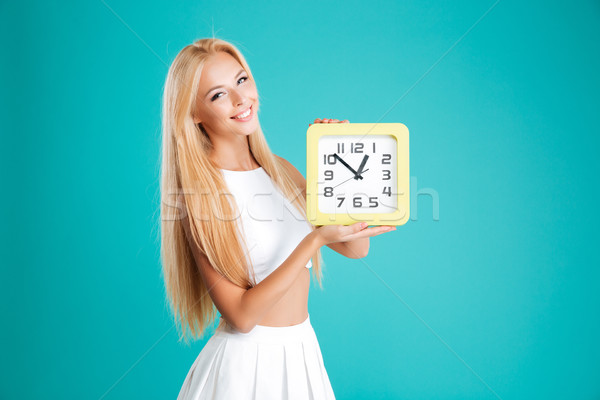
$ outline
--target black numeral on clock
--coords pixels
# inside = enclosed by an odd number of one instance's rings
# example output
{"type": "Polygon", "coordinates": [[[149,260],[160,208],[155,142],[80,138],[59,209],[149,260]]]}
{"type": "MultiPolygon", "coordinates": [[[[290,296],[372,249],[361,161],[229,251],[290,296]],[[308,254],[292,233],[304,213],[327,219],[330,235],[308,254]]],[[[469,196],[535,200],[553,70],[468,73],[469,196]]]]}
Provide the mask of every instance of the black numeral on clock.
{"type": "MultiPolygon", "coordinates": [[[[377,200],[377,197],[368,197],[369,201],[369,203],[368,207],[370,208],[374,208],[378,207],[379,204],[377,200]]],[[[360,197],[354,197],[353,200],[353,206],[356,208],[360,208],[364,206],[360,197]]]]}
{"type": "Polygon", "coordinates": [[[391,154],[383,154],[382,159],[382,164],[391,164],[391,154]]]}
{"type": "Polygon", "coordinates": [[[332,180],[333,178],[333,171],[331,170],[326,170],[324,171],[325,179],[326,180],[332,180]]]}
{"type": "Polygon", "coordinates": [[[332,197],[333,195],[333,187],[325,187],[324,190],[324,196],[327,197],[332,197]]]}
{"type": "Polygon", "coordinates": [[[385,180],[390,180],[391,178],[391,171],[389,170],[384,170],[382,171],[384,175],[382,179],[385,180]]]}
{"type": "Polygon", "coordinates": [[[341,207],[341,206],[345,199],[345,197],[338,197],[339,202],[340,201],[338,205],[337,206],[338,208],[341,207]]]}
{"type": "Polygon", "coordinates": [[[323,155],[324,159],[324,164],[329,164],[331,165],[336,164],[337,160],[335,156],[332,154],[326,155],[328,154],[325,154],[323,155]]]}
{"type": "Polygon", "coordinates": [[[351,143],[351,153],[362,153],[363,151],[364,143],[360,142],[356,142],[358,143],[351,143]]]}
{"type": "Polygon", "coordinates": [[[388,186],[383,188],[383,192],[381,193],[388,195],[390,198],[391,196],[391,187],[388,186]]]}
{"type": "Polygon", "coordinates": [[[344,143],[342,143],[338,142],[337,145],[337,153],[344,153],[344,143]]]}

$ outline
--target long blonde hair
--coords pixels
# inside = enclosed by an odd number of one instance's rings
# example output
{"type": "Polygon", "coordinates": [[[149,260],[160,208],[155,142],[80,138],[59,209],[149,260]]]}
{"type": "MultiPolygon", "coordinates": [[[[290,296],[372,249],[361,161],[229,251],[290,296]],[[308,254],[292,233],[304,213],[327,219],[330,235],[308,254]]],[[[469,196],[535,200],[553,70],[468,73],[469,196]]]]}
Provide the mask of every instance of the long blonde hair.
{"type": "MultiPolygon", "coordinates": [[[[179,341],[202,337],[207,327],[213,323],[217,310],[200,275],[182,221],[187,215],[193,243],[208,260],[217,272],[239,286],[248,289],[256,285],[255,277],[250,275],[250,260],[247,254],[249,250],[240,232],[237,206],[226,197],[228,190],[221,171],[209,158],[212,144],[202,124],[194,124],[193,111],[197,106],[197,92],[201,74],[207,58],[218,52],[226,52],[234,57],[254,80],[251,71],[242,54],[233,44],[218,38],[204,38],[186,46],[177,54],[168,71],[164,88],[162,115],[162,127],[161,194],[161,260],[166,292],[180,334],[179,341]]],[[[306,200],[281,161],[271,152],[259,124],[257,130],[248,136],[249,149],[256,160],[290,202],[306,217],[306,200]]],[[[313,271],[322,289],[321,255],[320,249],[312,258],[313,271]]]]}

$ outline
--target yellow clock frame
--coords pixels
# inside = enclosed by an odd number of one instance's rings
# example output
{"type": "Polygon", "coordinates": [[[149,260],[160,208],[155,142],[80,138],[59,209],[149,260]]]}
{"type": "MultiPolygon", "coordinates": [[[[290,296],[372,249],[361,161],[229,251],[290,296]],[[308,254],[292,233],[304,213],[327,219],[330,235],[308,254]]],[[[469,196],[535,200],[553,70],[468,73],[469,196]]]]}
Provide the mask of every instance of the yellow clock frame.
{"type": "Polygon", "coordinates": [[[310,126],[307,131],[307,169],[306,208],[308,221],[314,225],[329,225],[338,224],[347,225],[363,221],[373,225],[403,225],[408,221],[410,213],[409,134],[407,127],[401,123],[317,123],[310,126]],[[332,135],[354,135],[359,137],[367,137],[377,135],[393,136],[396,140],[397,180],[397,207],[395,211],[390,213],[322,213],[318,207],[318,146],[320,137],[332,135]]]}

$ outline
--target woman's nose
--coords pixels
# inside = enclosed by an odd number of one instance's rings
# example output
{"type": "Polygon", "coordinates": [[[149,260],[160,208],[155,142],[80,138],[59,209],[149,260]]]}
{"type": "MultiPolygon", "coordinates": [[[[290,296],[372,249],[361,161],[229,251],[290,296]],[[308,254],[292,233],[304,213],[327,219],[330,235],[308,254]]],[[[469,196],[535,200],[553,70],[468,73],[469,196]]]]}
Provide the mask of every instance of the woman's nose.
{"type": "Polygon", "coordinates": [[[246,96],[240,91],[234,91],[234,95],[232,96],[235,107],[245,103],[246,101],[246,96]]]}

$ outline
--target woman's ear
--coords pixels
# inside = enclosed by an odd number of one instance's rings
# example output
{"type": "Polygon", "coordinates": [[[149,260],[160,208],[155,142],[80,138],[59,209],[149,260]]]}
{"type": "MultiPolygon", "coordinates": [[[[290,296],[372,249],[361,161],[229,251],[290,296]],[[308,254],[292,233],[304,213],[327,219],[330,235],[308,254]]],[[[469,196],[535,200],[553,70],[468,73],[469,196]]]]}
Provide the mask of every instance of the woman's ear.
{"type": "Polygon", "coordinates": [[[190,114],[193,120],[195,126],[196,125],[197,125],[202,122],[201,121],[199,117],[195,111],[191,111],[190,114]]]}

